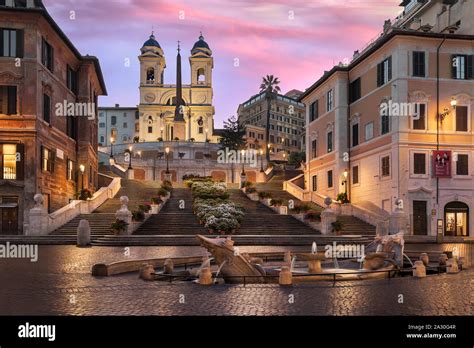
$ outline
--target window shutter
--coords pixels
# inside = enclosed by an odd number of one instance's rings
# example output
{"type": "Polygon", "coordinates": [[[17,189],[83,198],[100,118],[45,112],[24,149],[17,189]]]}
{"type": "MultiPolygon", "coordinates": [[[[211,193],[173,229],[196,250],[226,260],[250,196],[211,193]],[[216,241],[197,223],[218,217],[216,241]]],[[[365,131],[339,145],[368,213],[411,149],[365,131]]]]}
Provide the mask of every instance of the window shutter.
{"type": "Polygon", "coordinates": [[[388,60],[388,81],[391,81],[392,77],[392,57],[389,57],[388,60]]]}
{"type": "Polygon", "coordinates": [[[0,143],[0,179],[3,179],[3,144],[0,143]]]}
{"type": "Polygon", "coordinates": [[[0,29],[0,56],[4,56],[4,42],[3,38],[4,34],[4,29],[0,29]]]}
{"type": "Polygon", "coordinates": [[[377,65],[377,85],[379,88],[382,84],[382,77],[383,67],[383,63],[381,63],[377,65]]]}
{"type": "Polygon", "coordinates": [[[41,60],[42,64],[46,66],[46,43],[43,37],[42,41],[41,54],[41,60]]]}
{"type": "Polygon", "coordinates": [[[44,148],[41,144],[40,149],[40,162],[41,160],[40,165],[41,171],[44,172],[44,164],[43,166],[44,160],[44,148]]]}
{"type": "Polygon", "coordinates": [[[51,72],[54,72],[54,50],[52,46],[50,46],[50,51],[51,67],[51,72]]]}
{"type": "Polygon", "coordinates": [[[19,160],[16,164],[16,170],[17,180],[24,180],[25,167],[24,169],[24,167],[26,162],[24,157],[25,155],[25,148],[23,143],[19,143],[16,147],[16,150],[20,157],[20,162],[19,160]]]}
{"type": "Polygon", "coordinates": [[[455,79],[457,78],[457,65],[458,61],[457,60],[457,56],[455,55],[453,55],[451,59],[451,64],[452,78],[455,79]]]}
{"type": "Polygon", "coordinates": [[[18,58],[23,58],[24,56],[24,30],[16,30],[16,39],[17,37],[16,48],[17,49],[16,56],[18,58]]]}
{"type": "Polygon", "coordinates": [[[51,166],[51,171],[49,172],[54,173],[55,169],[56,153],[55,151],[50,151],[51,161],[50,160],[51,166]]]}
{"type": "Polygon", "coordinates": [[[17,114],[17,87],[15,86],[9,86],[7,87],[8,103],[8,109],[7,113],[10,115],[14,115],[17,114]]]}
{"type": "Polygon", "coordinates": [[[473,79],[474,77],[474,55],[468,55],[466,61],[466,75],[467,79],[473,79]]]}

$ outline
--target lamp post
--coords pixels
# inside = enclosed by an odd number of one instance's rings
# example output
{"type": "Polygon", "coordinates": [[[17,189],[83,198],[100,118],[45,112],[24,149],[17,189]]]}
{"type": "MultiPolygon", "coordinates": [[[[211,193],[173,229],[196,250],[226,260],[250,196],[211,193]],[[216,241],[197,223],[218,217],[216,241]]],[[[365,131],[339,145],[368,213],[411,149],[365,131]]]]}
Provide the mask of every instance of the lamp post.
{"type": "Polygon", "coordinates": [[[85,167],[82,163],[79,167],[80,168],[81,176],[81,192],[84,188],[84,175],[85,167]]]}
{"type": "Polygon", "coordinates": [[[111,137],[110,140],[111,149],[110,152],[110,158],[113,159],[113,149],[114,137],[111,137]]]}
{"type": "Polygon", "coordinates": [[[166,170],[166,174],[169,174],[170,173],[169,168],[169,156],[170,148],[168,147],[167,146],[165,150],[166,154],[166,161],[167,165],[166,170]]]}
{"type": "Polygon", "coordinates": [[[261,148],[259,152],[260,154],[261,167],[260,172],[264,172],[263,165],[263,151],[261,148]]]}
{"type": "Polygon", "coordinates": [[[129,170],[133,169],[132,166],[132,153],[133,147],[130,145],[128,150],[129,154],[129,164],[128,168],[129,170]]]}
{"type": "Polygon", "coordinates": [[[286,155],[287,155],[285,151],[283,153],[283,170],[286,170],[286,155]]]}
{"type": "Polygon", "coordinates": [[[245,150],[243,149],[242,148],[241,153],[242,167],[242,171],[241,175],[243,176],[247,175],[245,173],[245,150]]]}
{"type": "Polygon", "coordinates": [[[348,190],[347,185],[348,179],[347,181],[348,175],[348,171],[346,168],[343,173],[344,179],[342,183],[342,185],[343,185],[345,189],[345,194],[347,200],[347,194],[348,190]]]}
{"type": "Polygon", "coordinates": [[[162,125],[160,129],[161,133],[161,138],[163,141],[163,133],[164,129],[162,125]]]}
{"type": "Polygon", "coordinates": [[[205,131],[206,135],[206,143],[208,140],[208,131],[209,131],[206,127],[205,131]]]}

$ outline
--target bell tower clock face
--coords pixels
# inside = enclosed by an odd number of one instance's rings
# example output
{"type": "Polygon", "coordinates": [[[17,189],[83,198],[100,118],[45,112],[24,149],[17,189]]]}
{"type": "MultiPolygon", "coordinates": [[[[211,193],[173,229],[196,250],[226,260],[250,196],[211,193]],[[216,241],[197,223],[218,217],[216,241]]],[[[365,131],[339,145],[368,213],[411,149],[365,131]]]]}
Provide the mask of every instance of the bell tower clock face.
{"type": "Polygon", "coordinates": [[[145,97],[145,101],[149,103],[151,103],[155,101],[155,95],[150,93],[148,94],[146,94],[145,97]]]}

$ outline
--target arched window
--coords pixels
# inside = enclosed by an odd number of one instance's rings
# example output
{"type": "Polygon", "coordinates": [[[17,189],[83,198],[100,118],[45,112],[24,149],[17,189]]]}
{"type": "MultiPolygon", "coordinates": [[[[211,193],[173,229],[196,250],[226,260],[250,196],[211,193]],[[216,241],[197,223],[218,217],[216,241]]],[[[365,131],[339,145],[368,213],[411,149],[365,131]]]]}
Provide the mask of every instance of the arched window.
{"type": "Polygon", "coordinates": [[[469,236],[469,208],[467,204],[457,201],[446,204],[445,209],[445,236],[469,236]]]}
{"type": "Polygon", "coordinates": [[[149,134],[153,133],[153,118],[152,116],[148,116],[147,120],[148,126],[148,132],[149,134]]]}
{"type": "Polygon", "coordinates": [[[172,106],[176,105],[177,99],[176,97],[172,97],[170,98],[169,98],[166,104],[172,106]]]}
{"type": "Polygon", "coordinates": [[[204,83],[205,81],[205,73],[204,68],[199,68],[197,71],[197,79],[198,83],[204,83]]]}
{"type": "Polygon", "coordinates": [[[155,79],[155,72],[154,68],[151,67],[147,69],[147,83],[154,83],[155,79]]]}

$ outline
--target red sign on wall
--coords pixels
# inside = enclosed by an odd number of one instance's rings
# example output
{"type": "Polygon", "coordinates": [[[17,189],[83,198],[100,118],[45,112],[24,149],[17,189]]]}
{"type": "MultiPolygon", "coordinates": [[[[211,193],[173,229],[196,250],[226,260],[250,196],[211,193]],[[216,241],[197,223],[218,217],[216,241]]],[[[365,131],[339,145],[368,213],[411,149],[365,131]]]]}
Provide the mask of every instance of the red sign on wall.
{"type": "Polygon", "coordinates": [[[451,177],[451,159],[452,161],[451,151],[433,151],[433,169],[434,177],[451,177]]]}

